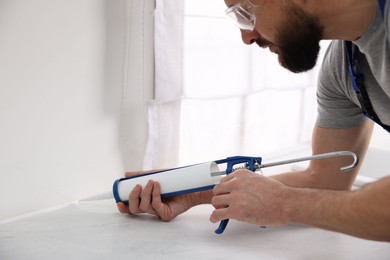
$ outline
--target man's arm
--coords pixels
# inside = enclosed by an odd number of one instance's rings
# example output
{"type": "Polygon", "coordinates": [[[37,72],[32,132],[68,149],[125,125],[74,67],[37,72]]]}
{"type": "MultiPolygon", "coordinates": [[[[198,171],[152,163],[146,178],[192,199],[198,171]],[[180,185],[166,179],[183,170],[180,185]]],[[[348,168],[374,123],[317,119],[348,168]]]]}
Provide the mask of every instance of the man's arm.
{"type": "MultiPolygon", "coordinates": [[[[390,241],[390,205],[388,201],[390,197],[390,176],[352,192],[347,192],[311,189],[295,189],[297,198],[294,202],[302,202],[292,214],[292,222],[316,226],[322,228],[344,233],[368,239],[383,240],[390,241]]],[[[312,161],[308,169],[297,174],[291,173],[281,174],[274,177],[288,186],[337,190],[349,190],[352,184],[363,160],[370,140],[374,124],[370,120],[366,120],[362,125],[351,129],[331,129],[315,128],[313,135],[313,150],[314,154],[337,150],[347,150],[355,152],[360,158],[359,166],[353,171],[341,173],[334,167],[338,167],[349,164],[349,161],[342,160],[334,164],[324,160],[312,161]]]]}
{"type": "Polygon", "coordinates": [[[367,239],[386,241],[390,241],[390,205],[389,201],[390,195],[390,175],[374,183],[367,185],[359,190],[351,191],[337,191],[310,189],[294,188],[293,194],[294,200],[291,199],[285,206],[291,205],[289,215],[291,222],[296,223],[310,225],[325,229],[343,233],[367,239]]]}
{"type": "Polygon", "coordinates": [[[390,209],[388,199],[390,195],[390,176],[366,186],[359,190],[349,191],[289,187],[273,179],[252,173],[246,170],[240,170],[222,179],[220,184],[215,187],[212,203],[215,208],[209,219],[214,223],[226,219],[233,219],[261,226],[277,226],[289,224],[303,224],[343,233],[367,239],[390,241],[390,209]]]}
{"type": "MultiPolygon", "coordinates": [[[[234,219],[258,225],[281,225],[294,223],[309,225],[368,239],[390,241],[390,208],[388,200],[390,196],[390,176],[355,191],[349,191],[358,172],[358,168],[348,172],[340,172],[340,167],[350,164],[350,158],[337,157],[328,159],[313,160],[306,171],[276,175],[271,178],[256,175],[244,170],[236,172],[222,179],[220,184],[215,187],[212,202],[215,209],[210,218],[213,223],[225,219],[234,219]]],[[[372,132],[373,126],[371,121],[367,120],[356,128],[344,129],[333,129],[315,128],[313,136],[313,153],[315,154],[339,150],[347,150],[355,152],[360,158],[364,158],[372,132]]]]}

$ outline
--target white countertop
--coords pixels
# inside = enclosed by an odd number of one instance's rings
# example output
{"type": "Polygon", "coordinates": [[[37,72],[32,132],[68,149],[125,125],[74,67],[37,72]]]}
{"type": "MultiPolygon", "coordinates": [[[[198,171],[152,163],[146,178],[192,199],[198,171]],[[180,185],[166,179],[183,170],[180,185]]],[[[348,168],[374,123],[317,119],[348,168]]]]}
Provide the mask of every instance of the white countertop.
{"type": "Polygon", "coordinates": [[[163,222],[152,216],[133,217],[118,213],[113,199],[70,204],[60,208],[0,223],[0,260],[33,259],[175,259],[318,259],[390,259],[390,243],[377,242],[360,239],[345,235],[309,227],[295,226],[261,228],[256,226],[231,220],[225,231],[222,235],[217,235],[213,232],[218,226],[208,221],[212,207],[208,205],[199,206],[192,209],[170,222],[163,222]]]}

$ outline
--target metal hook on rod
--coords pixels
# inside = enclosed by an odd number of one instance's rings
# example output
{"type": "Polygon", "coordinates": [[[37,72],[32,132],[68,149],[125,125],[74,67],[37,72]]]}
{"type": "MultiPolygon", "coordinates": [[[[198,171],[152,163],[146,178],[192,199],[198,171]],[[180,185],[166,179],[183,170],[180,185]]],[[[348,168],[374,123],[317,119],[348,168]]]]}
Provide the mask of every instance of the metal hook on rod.
{"type": "Polygon", "coordinates": [[[343,172],[348,171],[356,167],[359,161],[359,160],[358,156],[354,153],[350,151],[335,151],[337,152],[332,152],[320,154],[304,157],[292,159],[276,162],[258,165],[258,169],[269,167],[276,166],[293,163],[311,160],[318,159],[328,158],[340,156],[349,156],[353,157],[354,160],[352,164],[345,166],[344,166],[339,169],[343,172]]]}

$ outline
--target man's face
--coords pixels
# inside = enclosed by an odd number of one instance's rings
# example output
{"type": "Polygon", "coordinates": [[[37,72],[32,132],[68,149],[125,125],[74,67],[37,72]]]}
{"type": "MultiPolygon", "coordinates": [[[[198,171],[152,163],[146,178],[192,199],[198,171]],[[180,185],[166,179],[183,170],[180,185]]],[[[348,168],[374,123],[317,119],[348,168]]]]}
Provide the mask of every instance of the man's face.
{"type": "MultiPolygon", "coordinates": [[[[317,19],[306,12],[291,1],[279,1],[280,6],[272,2],[266,3],[252,0],[254,4],[256,1],[259,7],[255,9],[256,19],[256,25],[254,31],[251,32],[242,30],[243,41],[249,44],[255,42],[261,47],[269,47],[271,51],[278,54],[279,63],[287,69],[295,73],[302,72],[312,69],[316,63],[320,48],[320,41],[323,35],[323,30],[317,19]]],[[[224,0],[228,6],[230,6],[241,1],[224,0]]]]}

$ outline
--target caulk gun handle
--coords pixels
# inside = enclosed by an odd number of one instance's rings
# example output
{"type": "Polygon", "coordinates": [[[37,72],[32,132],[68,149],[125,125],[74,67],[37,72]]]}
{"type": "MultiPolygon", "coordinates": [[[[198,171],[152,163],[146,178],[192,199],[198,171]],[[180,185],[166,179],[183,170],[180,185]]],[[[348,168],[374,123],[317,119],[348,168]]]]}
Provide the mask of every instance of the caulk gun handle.
{"type": "MultiPolygon", "coordinates": [[[[219,226],[215,231],[216,234],[222,234],[226,228],[228,224],[229,220],[230,219],[226,219],[221,221],[219,226]]],[[[230,170],[228,166],[228,170],[227,168],[226,173],[227,175],[231,173],[232,171],[230,166],[230,170]]]]}
{"type": "Polygon", "coordinates": [[[226,219],[221,221],[219,226],[215,231],[216,234],[222,234],[224,231],[229,221],[229,219],[226,219]]]}
{"type": "MultiPolygon", "coordinates": [[[[255,157],[239,156],[235,156],[233,157],[228,157],[227,159],[223,160],[216,161],[217,164],[223,163],[227,163],[226,174],[227,175],[233,172],[233,166],[238,163],[246,163],[247,165],[246,169],[248,169],[252,171],[256,171],[255,170],[256,165],[260,165],[261,163],[262,158],[260,157],[255,157]]],[[[226,219],[221,221],[219,226],[215,231],[216,234],[222,234],[224,231],[230,219],[226,219]]]]}

